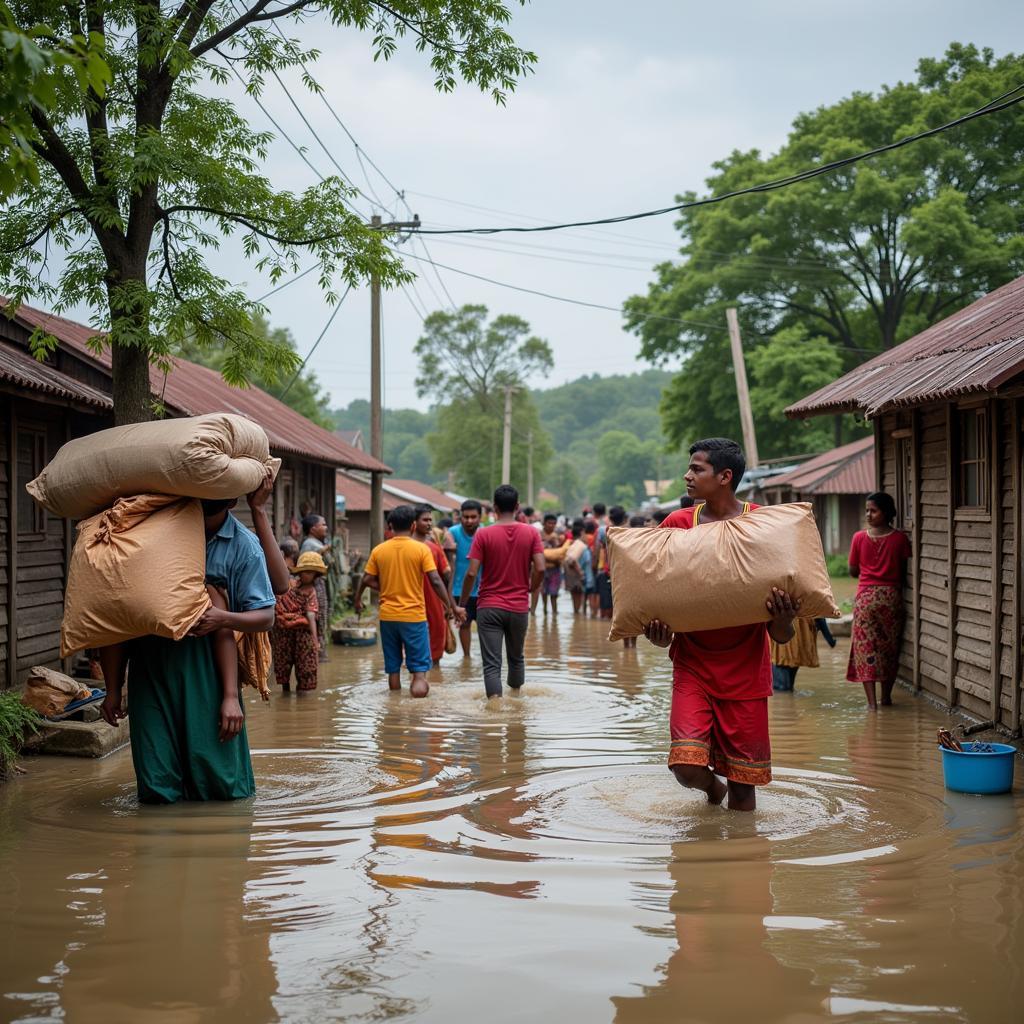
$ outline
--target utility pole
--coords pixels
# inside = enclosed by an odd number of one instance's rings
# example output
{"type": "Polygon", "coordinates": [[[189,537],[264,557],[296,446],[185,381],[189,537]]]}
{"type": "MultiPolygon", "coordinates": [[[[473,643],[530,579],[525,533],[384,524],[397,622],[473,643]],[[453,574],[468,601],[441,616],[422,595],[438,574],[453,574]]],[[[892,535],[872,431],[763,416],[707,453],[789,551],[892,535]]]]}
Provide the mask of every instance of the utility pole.
{"type": "MultiPolygon", "coordinates": [[[[379,462],[383,461],[382,415],[381,299],[380,277],[375,271],[371,276],[371,335],[370,386],[371,390],[370,405],[370,455],[379,462]]],[[[383,527],[382,472],[371,471],[370,548],[383,541],[383,527]]],[[[391,222],[384,224],[378,214],[371,217],[371,227],[376,231],[412,229],[420,228],[420,221],[417,214],[412,222],[391,222]]]]}
{"type": "Polygon", "coordinates": [[[534,483],[533,458],[533,432],[531,428],[528,433],[527,468],[527,504],[532,507],[535,507],[534,483]]]}
{"type": "Polygon", "coordinates": [[[506,385],[504,391],[505,395],[504,404],[504,417],[502,463],[501,484],[510,483],[511,469],[511,437],[512,415],[512,396],[516,388],[510,385],[506,385]]]}
{"type": "Polygon", "coordinates": [[[731,348],[746,458],[748,467],[756,468],[759,464],[755,429],[750,400],[740,333],[736,308],[730,307],[725,310],[731,344],[731,348]]]}

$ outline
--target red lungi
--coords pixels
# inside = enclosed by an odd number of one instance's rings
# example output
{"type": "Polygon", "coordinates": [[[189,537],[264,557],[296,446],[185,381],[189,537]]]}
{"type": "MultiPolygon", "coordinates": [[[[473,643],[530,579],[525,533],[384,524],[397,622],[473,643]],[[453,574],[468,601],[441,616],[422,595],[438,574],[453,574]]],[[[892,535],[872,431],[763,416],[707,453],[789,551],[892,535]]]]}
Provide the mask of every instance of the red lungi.
{"type": "Polygon", "coordinates": [[[677,664],[673,674],[673,690],[670,719],[671,745],[668,765],[686,764],[710,767],[714,772],[738,783],[763,786],[771,781],[771,759],[767,697],[737,700],[722,699],[712,696],[701,682],[677,664]]]}

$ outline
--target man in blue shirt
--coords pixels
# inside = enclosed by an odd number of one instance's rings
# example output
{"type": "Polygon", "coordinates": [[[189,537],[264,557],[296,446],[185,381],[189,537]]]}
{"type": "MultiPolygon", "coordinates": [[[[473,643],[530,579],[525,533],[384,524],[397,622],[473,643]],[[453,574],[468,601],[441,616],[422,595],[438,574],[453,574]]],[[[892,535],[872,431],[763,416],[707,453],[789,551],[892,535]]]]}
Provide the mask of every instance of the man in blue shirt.
{"type": "Polygon", "coordinates": [[[466,617],[460,628],[460,640],[465,658],[470,656],[472,629],[472,623],[477,618],[477,599],[482,573],[478,574],[470,593],[463,600],[462,584],[469,566],[469,555],[475,535],[481,524],[482,506],[479,501],[470,499],[462,502],[460,523],[449,530],[449,535],[455,542],[456,547],[455,566],[452,582],[452,594],[455,605],[466,609],[466,617]]]}
{"type": "Polygon", "coordinates": [[[140,803],[172,803],[181,800],[233,800],[251,796],[256,792],[237,681],[217,678],[209,635],[220,628],[253,633],[269,630],[274,622],[275,591],[286,589],[287,571],[262,508],[271,490],[270,479],[248,498],[257,533],[249,532],[230,512],[236,501],[202,501],[206,536],[207,582],[227,593],[227,610],[210,606],[185,639],[177,642],[152,635],[101,650],[100,655],[108,688],[102,716],[112,725],[119,719],[126,666],[128,671],[132,753],[140,803]]]}

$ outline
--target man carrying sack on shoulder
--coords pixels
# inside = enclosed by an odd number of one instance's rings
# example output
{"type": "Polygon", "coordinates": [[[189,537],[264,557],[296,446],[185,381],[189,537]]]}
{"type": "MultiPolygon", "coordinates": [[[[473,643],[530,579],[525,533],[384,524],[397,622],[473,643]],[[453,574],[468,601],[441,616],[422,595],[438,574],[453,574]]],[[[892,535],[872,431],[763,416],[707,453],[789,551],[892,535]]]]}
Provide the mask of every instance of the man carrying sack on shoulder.
{"type": "MultiPolygon", "coordinates": [[[[773,693],[769,637],[782,645],[794,636],[793,621],[801,605],[787,593],[774,587],[766,599],[769,622],[674,634],[668,625],[655,619],[644,627],[644,635],[657,646],[669,647],[674,667],[670,723],[671,743],[668,765],[682,786],[706,792],[710,804],[721,804],[727,795],[729,809],[751,811],[756,807],[756,786],[771,782],[771,762],[767,698],[773,693]]],[[[694,506],[674,512],[660,524],[660,528],[695,529],[706,523],[726,521],[748,513],[758,506],[737,500],[735,493],[747,466],[738,443],[719,437],[697,442],[690,449],[690,462],[685,478],[688,495],[696,500],[694,506]]],[[[702,580],[700,585],[714,587],[715,580],[702,580]]]]}
{"type": "Polygon", "coordinates": [[[288,572],[263,508],[274,486],[269,472],[263,484],[247,497],[256,533],[251,532],[230,512],[238,500],[202,500],[206,545],[206,582],[226,595],[226,608],[211,606],[180,642],[152,635],[99,649],[108,692],[101,709],[103,718],[114,726],[123,715],[121,708],[126,669],[128,674],[132,753],[140,803],[172,803],[182,800],[234,800],[253,796],[255,786],[237,680],[218,678],[210,636],[221,629],[253,634],[268,631],[274,624],[275,592],[282,593],[288,588],[288,572]]]}

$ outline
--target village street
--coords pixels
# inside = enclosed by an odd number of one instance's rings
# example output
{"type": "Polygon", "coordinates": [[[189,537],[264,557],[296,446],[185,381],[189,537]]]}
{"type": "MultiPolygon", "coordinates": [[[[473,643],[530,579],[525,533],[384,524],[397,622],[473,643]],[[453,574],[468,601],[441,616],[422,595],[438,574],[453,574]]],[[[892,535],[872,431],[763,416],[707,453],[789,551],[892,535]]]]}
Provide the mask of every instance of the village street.
{"type": "Polygon", "coordinates": [[[515,1007],[500,1019],[639,1022],[845,1020],[1011,1021],[1024,994],[1023,794],[984,798],[945,793],[933,737],[946,718],[921,699],[900,691],[895,707],[866,718],[857,692],[842,681],[849,641],[822,653],[822,668],[801,670],[796,692],[771,698],[775,777],[753,819],[710,807],[677,786],[662,762],[670,662],[661,650],[607,644],[602,623],[562,614],[556,625],[537,618],[526,644],[531,670],[523,696],[485,704],[475,661],[447,658],[426,702],[388,694],[381,684],[379,651],[334,648],[317,693],[247,702],[258,796],[238,805],[139,807],[127,748],[101,762],[29,758],[27,777],[0,789],[0,914],[4,951],[2,1019],[141,1020],[163,1011],[176,1020],[298,1021],[411,1019],[445,1023],[476,1019],[482,1006],[515,1007]],[[735,956],[743,961],[745,984],[731,984],[725,965],[735,956]]]}

